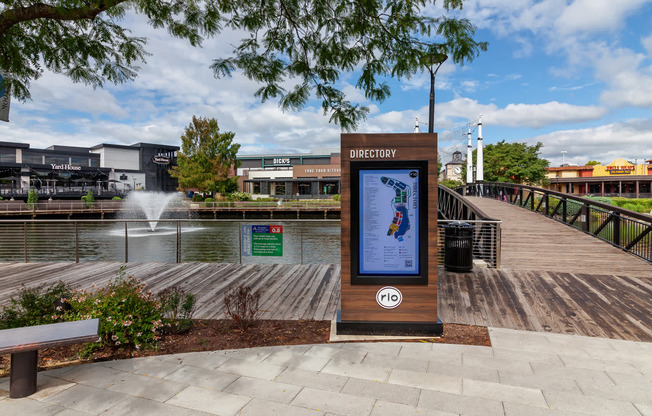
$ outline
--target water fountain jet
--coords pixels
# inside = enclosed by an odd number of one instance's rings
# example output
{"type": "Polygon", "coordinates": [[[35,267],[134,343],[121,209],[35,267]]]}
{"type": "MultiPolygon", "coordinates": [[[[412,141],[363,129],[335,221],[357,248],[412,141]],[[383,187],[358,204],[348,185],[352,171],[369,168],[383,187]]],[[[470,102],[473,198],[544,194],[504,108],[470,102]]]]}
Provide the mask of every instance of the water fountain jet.
{"type": "Polygon", "coordinates": [[[179,196],[175,193],[153,192],[136,191],[130,193],[125,200],[123,208],[123,211],[134,212],[138,212],[139,211],[143,213],[149,224],[151,232],[155,232],[157,224],[166,208],[179,196]]]}

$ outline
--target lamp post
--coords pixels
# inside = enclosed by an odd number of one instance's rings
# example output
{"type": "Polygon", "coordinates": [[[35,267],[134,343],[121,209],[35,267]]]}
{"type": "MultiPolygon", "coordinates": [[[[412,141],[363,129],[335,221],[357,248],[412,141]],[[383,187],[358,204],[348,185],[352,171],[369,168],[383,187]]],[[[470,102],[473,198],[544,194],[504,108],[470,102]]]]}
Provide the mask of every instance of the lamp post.
{"type": "Polygon", "coordinates": [[[431,62],[427,67],[430,74],[430,96],[429,115],[428,132],[433,134],[434,130],[434,124],[435,102],[435,77],[439,69],[443,63],[447,60],[448,56],[442,53],[435,53],[431,58],[431,62]]]}
{"type": "Polygon", "coordinates": [[[565,153],[566,155],[567,151],[561,151],[562,157],[562,166],[564,166],[565,162],[565,153]]]}

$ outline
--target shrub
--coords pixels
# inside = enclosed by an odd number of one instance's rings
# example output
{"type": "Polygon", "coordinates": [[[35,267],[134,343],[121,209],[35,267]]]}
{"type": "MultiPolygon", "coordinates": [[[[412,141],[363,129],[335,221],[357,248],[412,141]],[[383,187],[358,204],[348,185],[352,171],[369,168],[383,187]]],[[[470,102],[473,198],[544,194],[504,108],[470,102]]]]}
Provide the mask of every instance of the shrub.
{"type": "Polygon", "coordinates": [[[125,277],[125,268],[123,265],[117,273],[117,278],[95,292],[76,291],[70,299],[72,310],[65,314],[66,320],[72,320],[100,318],[100,341],[94,344],[90,344],[85,347],[86,353],[103,346],[110,346],[123,347],[132,344],[136,349],[147,348],[155,348],[163,325],[163,315],[159,304],[150,292],[145,292],[145,284],[137,280],[132,276],[125,277]]]}
{"type": "Polygon", "coordinates": [[[224,294],[224,312],[227,317],[232,320],[235,325],[242,330],[246,329],[254,324],[259,311],[259,306],[260,294],[256,292],[253,294],[250,287],[241,285],[224,294]]]}
{"type": "Polygon", "coordinates": [[[114,200],[122,200],[122,198],[118,196],[115,196],[111,199],[114,200]]]}
{"type": "Polygon", "coordinates": [[[203,195],[195,193],[192,197],[191,200],[194,202],[202,202],[204,199],[203,195]]]}
{"type": "Polygon", "coordinates": [[[465,184],[463,182],[459,180],[446,179],[439,182],[441,185],[449,188],[454,189],[465,184]]]}
{"type": "Polygon", "coordinates": [[[611,205],[614,205],[611,198],[607,197],[584,197],[592,201],[598,202],[611,205]]]}
{"type": "Polygon", "coordinates": [[[91,208],[94,206],[95,201],[93,193],[89,190],[86,195],[82,196],[81,199],[85,203],[86,207],[91,208]]]}
{"type": "Polygon", "coordinates": [[[192,316],[195,310],[196,298],[194,294],[187,294],[184,290],[177,287],[171,287],[164,290],[158,294],[160,304],[166,326],[171,332],[179,334],[189,331],[192,325],[192,316]]]}
{"type": "Polygon", "coordinates": [[[336,201],[341,201],[341,196],[340,194],[336,194],[334,195],[333,196],[333,200],[336,201]]]}
{"type": "Polygon", "coordinates": [[[248,193],[236,191],[228,195],[228,199],[231,201],[250,201],[251,199],[250,195],[248,193]]]}
{"type": "Polygon", "coordinates": [[[32,209],[34,209],[38,201],[38,195],[34,189],[30,189],[28,196],[27,203],[28,207],[32,209]]]}
{"type": "Polygon", "coordinates": [[[66,300],[71,298],[73,294],[73,288],[62,282],[58,282],[45,289],[45,284],[35,288],[24,288],[20,290],[17,298],[12,297],[9,301],[8,305],[3,307],[0,313],[0,329],[13,328],[36,325],[47,324],[62,321],[64,312],[70,308],[70,304],[66,300]]]}
{"type": "Polygon", "coordinates": [[[626,203],[621,206],[621,208],[637,212],[642,212],[640,213],[647,212],[644,210],[644,206],[642,204],[632,203],[626,203]]]}

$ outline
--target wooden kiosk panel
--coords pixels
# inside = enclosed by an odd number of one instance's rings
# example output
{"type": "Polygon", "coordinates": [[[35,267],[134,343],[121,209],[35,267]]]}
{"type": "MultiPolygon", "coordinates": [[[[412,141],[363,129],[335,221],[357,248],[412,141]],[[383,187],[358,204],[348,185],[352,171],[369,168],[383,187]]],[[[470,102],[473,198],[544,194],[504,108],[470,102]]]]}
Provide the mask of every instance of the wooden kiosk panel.
{"type": "MultiPolygon", "coordinates": [[[[341,192],[341,309],[338,315],[338,333],[368,333],[391,332],[441,334],[443,328],[437,314],[437,134],[416,133],[412,134],[341,134],[342,159],[341,192]],[[405,172],[409,171],[411,179],[418,174],[408,170],[410,166],[416,166],[419,177],[418,181],[410,182],[420,189],[418,197],[419,216],[409,218],[418,218],[418,227],[412,226],[405,234],[406,240],[408,232],[418,234],[419,270],[402,272],[400,264],[397,272],[366,273],[359,260],[368,254],[361,254],[360,247],[367,231],[361,225],[361,218],[367,218],[368,212],[358,215],[359,211],[365,211],[365,199],[359,196],[364,192],[360,181],[361,171],[376,175],[374,181],[380,176],[384,186],[405,187],[405,183],[393,178],[392,169],[406,177],[405,172]],[[381,306],[376,296],[384,296],[379,291],[386,287],[398,290],[403,297],[399,305],[394,307],[381,306]]],[[[397,236],[392,234],[398,227],[392,228],[392,222],[400,224],[403,213],[391,199],[387,201],[387,210],[379,204],[382,214],[378,228],[386,226],[388,242],[397,236]],[[391,220],[394,208],[397,220],[391,220]]],[[[399,255],[393,256],[388,250],[384,255],[384,262],[401,261],[399,255]]]]}

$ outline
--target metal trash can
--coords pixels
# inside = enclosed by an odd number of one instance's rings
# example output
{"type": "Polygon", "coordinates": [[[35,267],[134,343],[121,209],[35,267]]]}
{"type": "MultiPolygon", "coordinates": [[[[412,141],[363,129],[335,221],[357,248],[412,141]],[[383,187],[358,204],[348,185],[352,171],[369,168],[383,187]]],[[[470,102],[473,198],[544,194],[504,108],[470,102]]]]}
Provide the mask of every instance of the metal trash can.
{"type": "Polygon", "coordinates": [[[445,238],[444,242],[445,250],[445,254],[444,263],[446,270],[456,272],[468,272],[472,270],[473,266],[473,236],[475,228],[472,224],[455,221],[443,226],[445,233],[445,238]]]}

